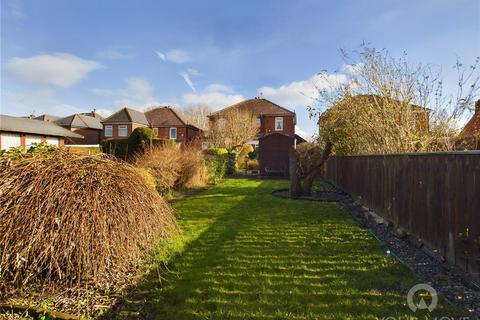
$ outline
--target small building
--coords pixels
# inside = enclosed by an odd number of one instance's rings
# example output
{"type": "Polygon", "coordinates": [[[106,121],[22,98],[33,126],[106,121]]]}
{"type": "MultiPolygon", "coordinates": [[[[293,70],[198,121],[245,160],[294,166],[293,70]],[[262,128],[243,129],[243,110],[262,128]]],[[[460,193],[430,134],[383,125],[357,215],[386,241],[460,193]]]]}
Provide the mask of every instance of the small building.
{"type": "Polygon", "coordinates": [[[64,146],[66,137],[67,138],[83,139],[83,136],[77,133],[70,131],[51,122],[25,118],[0,115],[0,150],[7,150],[13,147],[28,147],[35,143],[45,143],[60,147],[64,146]]]}
{"type": "Polygon", "coordinates": [[[480,100],[475,101],[475,108],[474,113],[472,117],[466,124],[458,136],[458,149],[465,149],[476,150],[480,149],[480,100]]]}
{"type": "Polygon", "coordinates": [[[56,124],[73,132],[75,132],[83,136],[85,138],[73,138],[67,137],[65,140],[65,145],[99,145],[102,138],[103,126],[101,122],[104,119],[94,111],[87,113],[77,113],[54,121],[56,124]]]}
{"type": "Polygon", "coordinates": [[[108,138],[128,138],[133,131],[134,130],[139,127],[149,127],[148,120],[142,112],[129,108],[123,108],[102,121],[101,122],[103,126],[102,135],[101,139],[108,138]]]}
{"type": "Polygon", "coordinates": [[[245,100],[230,106],[219,110],[213,113],[209,117],[209,123],[210,127],[214,126],[217,121],[221,121],[223,115],[233,109],[238,109],[243,111],[252,113],[257,118],[258,133],[257,137],[252,142],[253,145],[258,146],[259,141],[258,139],[262,136],[273,132],[286,134],[292,136],[295,134],[296,115],[297,114],[266,99],[260,98],[255,98],[246,100],[245,100]]]}
{"type": "Polygon", "coordinates": [[[169,140],[174,140],[178,143],[184,143],[201,142],[203,135],[202,130],[191,124],[190,124],[171,107],[166,106],[164,107],[156,107],[145,112],[146,117],[157,138],[164,140],[171,139],[169,140]]]}
{"type": "Polygon", "coordinates": [[[260,175],[288,175],[288,155],[291,148],[297,143],[306,141],[295,133],[296,114],[293,112],[269,100],[261,98],[256,98],[243,101],[213,113],[209,117],[209,123],[210,127],[217,125],[217,121],[222,121],[222,116],[230,110],[235,109],[252,113],[256,118],[258,130],[258,135],[250,142],[254,147],[258,147],[260,175]]]}

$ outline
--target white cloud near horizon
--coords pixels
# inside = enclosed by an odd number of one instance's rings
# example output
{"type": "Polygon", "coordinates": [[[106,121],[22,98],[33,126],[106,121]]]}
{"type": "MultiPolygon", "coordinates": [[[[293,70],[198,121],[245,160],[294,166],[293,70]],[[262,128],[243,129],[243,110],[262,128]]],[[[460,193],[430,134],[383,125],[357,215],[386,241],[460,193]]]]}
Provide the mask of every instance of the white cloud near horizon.
{"type": "Polygon", "coordinates": [[[91,72],[102,67],[102,65],[94,61],[86,60],[74,55],[66,53],[53,53],[34,56],[26,58],[15,57],[10,59],[6,65],[6,71],[18,80],[24,83],[37,85],[50,86],[54,86],[66,88],[70,87],[87,76],[91,72]]]}
{"type": "Polygon", "coordinates": [[[235,94],[231,87],[216,83],[207,86],[202,92],[198,93],[192,93],[184,94],[182,98],[183,103],[187,106],[202,105],[209,106],[213,110],[217,110],[231,105],[239,102],[245,99],[243,95],[239,94],[235,94]]]}
{"type": "Polygon", "coordinates": [[[154,51],[159,58],[163,61],[167,61],[179,64],[190,62],[192,61],[192,59],[191,55],[188,51],[180,49],[171,49],[165,53],[155,50],[154,51]]]}
{"type": "Polygon", "coordinates": [[[319,96],[319,90],[333,88],[349,80],[346,74],[317,74],[306,80],[299,81],[295,81],[277,88],[266,86],[257,89],[257,92],[262,96],[288,108],[290,106],[294,106],[305,107],[312,104],[319,96]]]}
{"type": "Polygon", "coordinates": [[[1,95],[1,114],[5,113],[5,110],[12,110],[17,115],[27,116],[33,113],[38,116],[45,113],[55,115],[64,116],[78,112],[83,112],[83,108],[59,101],[52,89],[41,89],[39,90],[35,90],[20,92],[13,92],[5,90],[2,90],[1,95]]]}
{"type": "MultiPolygon", "coordinates": [[[[109,97],[113,98],[113,107],[119,108],[127,106],[142,110],[152,105],[158,105],[159,103],[154,94],[154,88],[147,80],[141,77],[130,77],[125,80],[125,87],[117,89],[93,88],[92,93],[98,96],[109,97]]],[[[109,110],[108,108],[103,110],[109,110]]]]}

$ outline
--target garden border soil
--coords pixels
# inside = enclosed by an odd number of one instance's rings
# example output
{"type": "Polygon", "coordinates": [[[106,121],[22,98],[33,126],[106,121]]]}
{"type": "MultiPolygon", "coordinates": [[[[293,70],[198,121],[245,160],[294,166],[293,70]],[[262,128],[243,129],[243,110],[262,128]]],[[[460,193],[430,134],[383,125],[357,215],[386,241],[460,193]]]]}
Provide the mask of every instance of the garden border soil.
{"type": "Polygon", "coordinates": [[[411,270],[420,280],[433,286],[447,302],[463,308],[469,312],[465,315],[480,320],[480,285],[470,276],[459,268],[449,263],[434,251],[426,246],[417,238],[407,233],[403,230],[395,230],[392,223],[382,218],[343,191],[326,181],[322,181],[323,191],[314,193],[312,196],[290,197],[288,189],[279,189],[272,192],[274,196],[296,200],[323,201],[338,202],[357,222],[359,226],[367,230],[380,242],[385,246],[387,252],[411,270]]]}

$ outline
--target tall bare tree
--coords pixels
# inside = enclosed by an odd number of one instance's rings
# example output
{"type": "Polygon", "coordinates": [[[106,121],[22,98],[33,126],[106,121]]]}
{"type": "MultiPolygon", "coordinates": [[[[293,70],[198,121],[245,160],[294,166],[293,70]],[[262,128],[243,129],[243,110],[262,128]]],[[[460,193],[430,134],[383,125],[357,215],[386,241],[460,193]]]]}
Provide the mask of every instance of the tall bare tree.
{"type": "MultiPolygon", "coordinates": [[[[320,130],[316,148],[323,150],[322,157],[318,158],[304,175],[303,194],[311,194],[311,179],[317,176],[330,153],[343,154],[410,152],[450,150],[455,146],[456,122],[479,93],[478,58],[472,66],[466,67],[457,62],[456,67],[459,77],[457,95],[444,96],[443,91],[443,84],[440,73],[433,71],[430,67],[421,64],[413,65],[408,62],[405,54],[399,58],[392,57],[387,50],[379,50],[363,45],[360,50],[351,55],[343,51],[343,56],[348,65],[349,71],[345,81],[341,82],[330,73],[321,72],[322,86],[318,88],[318,95],[315,104],[309,108],[310,117],[319,119],[320,130]]],[[[297,178],[293,178],[292,190],[299,190],[297,178]]]]}
{"type": "Polygon", "coordinates": [[[258,133],[258,128],[256,124],[256,118],[254,114],[245,110],[238,108],[233,108],[213,117],[210,117],[210,122],[209,139],[212,145],[216,147],[223,147],[230,151],[236,151],[241,147],[254,138],[258,133]]]}
{"type": "Polygon", "coordinates": [[[208,105],[197,104],[199,105],[193,105],[186,107],[181,110],[182,116],[191,124],[207,132],[209,125],[208,116],[211,114],[212,110],[208,105]]]}

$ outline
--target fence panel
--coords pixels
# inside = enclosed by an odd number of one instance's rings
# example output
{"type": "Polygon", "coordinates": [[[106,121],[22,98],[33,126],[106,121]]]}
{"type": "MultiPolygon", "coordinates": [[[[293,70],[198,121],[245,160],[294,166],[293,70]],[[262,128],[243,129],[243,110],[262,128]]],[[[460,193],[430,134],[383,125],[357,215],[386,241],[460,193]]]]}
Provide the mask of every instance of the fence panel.
{"type": "Polygon", "coordinates": [[[464,152],[400,154],[347,156],[335,156],[327,161],[326,178],[350,194],[361,198],[361,202],[395,225],[420,238],[430,248],[437,251],[450,261],[473,275],[480,281],[480,151],[464,152]]]}

